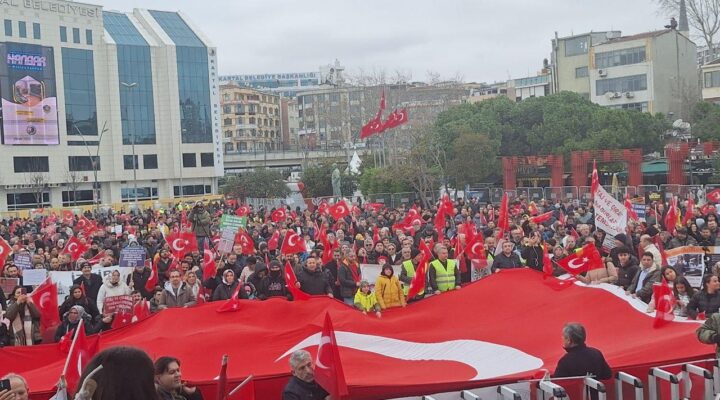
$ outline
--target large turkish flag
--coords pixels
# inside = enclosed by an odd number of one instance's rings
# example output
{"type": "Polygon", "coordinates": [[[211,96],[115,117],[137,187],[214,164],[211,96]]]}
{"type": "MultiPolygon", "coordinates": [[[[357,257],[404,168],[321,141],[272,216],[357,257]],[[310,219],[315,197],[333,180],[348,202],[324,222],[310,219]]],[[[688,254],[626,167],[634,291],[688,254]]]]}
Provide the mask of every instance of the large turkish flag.
{"type": "MultiPolygon", "coordinates": [[[[331,316],[347,385],[352,399],[391,398],[459,390],[526,379],[542,374],[541,369],[552,371],[563,354],[561,331],[564,324],[571,321],[582,323],[587,329],[589,346],[600,348],[614,371],[708,358],[713,354],[713,347],[699,343],[693,334],[700,322],[676,320],[659,329],[653,329],[654,314],[644,312],[647,305],[624,295],[622,289],[608,285],[588,287],[577,283],[562,291],[556,291],[542,283],[542,273],[525,269],[503,271],[463,288],[384,312],[382,318],[363,314],[340,302],[323,296],[300,302],[291,302],[278,298],[262,301],[240,300],[238,313],[216,313],[217,304],[206,304],[195,307],[166,309],[142,321],[100,335],[100,349],[124,344],[145,349],[153,359],[165,355],[177,356],[183,363],[183,378],[201,387],[206,399],[212,399],[216,384],[217,360],[228,353],[228,387],[233,387],[250,374],[255,375],[256,399],[277,399],[289,376],[288,356],[293,351],[304,347],[315,354],[319,342],[326,312],[331,316]],[[253,343],[249,346],[238,346],[233,343],[253,343]]],[[[13,371],[26,376],[35,399],[39,393],[50,393],[60,374],[65,357],[55,344],[23,348],[11,347],[0,349],[0,365],[11,365],[13,371]]]]}

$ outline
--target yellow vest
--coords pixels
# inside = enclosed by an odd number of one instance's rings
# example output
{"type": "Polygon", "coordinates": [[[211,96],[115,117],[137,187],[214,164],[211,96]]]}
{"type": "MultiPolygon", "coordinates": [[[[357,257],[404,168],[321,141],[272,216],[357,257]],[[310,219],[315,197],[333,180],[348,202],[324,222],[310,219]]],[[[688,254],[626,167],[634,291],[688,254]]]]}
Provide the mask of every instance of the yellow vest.
{"type": "Polygon", "coordinates": [[[363,294],[359,289],[355,294],[354,301],[354,305],[360,304],[362,311],[368,312],[375,310],[375,306],[377,303],[377,299],[375,293],[371,292],[367,295],[363,294]]]}
{"type": "MultiPolygon", "coordinates": [[[[407,260],[402,263],[402,264],[407,276],[412,279],[415,275],[415,267],[411,260],[407,260]]],[[[410,285],[408,284],[403,283],[403,291],[406,296],[408,295],[410,285]]],[[[425,294],[424,288],[418,292],[419,297],[425,294]]]]}
{"type": "Polygon", "coordinates": [[[455,288],[455,261],[451,259],[447,259],[447,270],[443,267],[440,261],[437,259],[431,262],[431,266],[435,269],[436,275],[436,281],[437,287],[439,291],[443,292],[451,290],[455,288]]]}

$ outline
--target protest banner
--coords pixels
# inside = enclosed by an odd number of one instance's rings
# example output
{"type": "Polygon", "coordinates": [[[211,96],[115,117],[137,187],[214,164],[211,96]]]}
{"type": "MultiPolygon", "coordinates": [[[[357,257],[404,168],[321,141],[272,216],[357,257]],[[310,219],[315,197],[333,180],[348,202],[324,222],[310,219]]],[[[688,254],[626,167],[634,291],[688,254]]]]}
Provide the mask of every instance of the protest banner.
{"type": "MultiPolygon", "coordinates": [[[[48,275],[53,283],[56,283],[58,291],[58,304],[61,304],[69,294],[69,290],[72,285],[74,280],[82,275],[82,271],[50,271],[48,275]]],[[[103,279],[112,273],[112,271],[118,270],[120,273],[122,281],[126,281],[127,277],[132,273],[133,268],[121,267],[117,266],[105,267],[101,267],[97,266],[92,268],[92,272],[100,275],[103,279]]]]}
{"type": "MultiPolygon", "coordinates": [[[[362,279],[368,281],[372,288],[377,280],[382,271],[380,264],[360,264],[360,267],[362,279]]],[[[394,275],[399,277],[402,267],[403,266],[397,265],[393,265],[394,275]]]]}
{"type": "Polygon", "coordinates": [[[20,253],[14,255],[14,263],[20,270],[31,269],[33,268],[31,255],[28,253],[20,253]]]}
{"type": "Polygon", "coordinates": [[[637,215],[640,222],[646,222],[646,214],[645,197],[636,197],[631,199],[632,207],[633,210],[637,215]]]}
{"type": "Polygon", "coordinates": [[[134,268],[137,266],[144,266],[146,257],[146,251],[144,247],[138,246],[128,246],[120,251],[119,266],[122,267],[127,267],[134,268]]]}
{"type": "Polygon", "coordinates": [[[222,230],[221,237],[220,241],[218,245],[217,252],[222,255],[227,254],[231,252],[235,241],[236,232],[233,227],[228,227],[222,230]]]}
{"type": "Polygon", "coordinates": [[[130,295],[121,295],[117,296],[105,297],[103,304],[103,308],[102,310],[104,314],[116,312],[131,312],[133,304],[132,299],[130,295]]]}
{"type": "Polygon", "coordinates": [[[605,231],[608,235],[613,236],[625,232],[627,224],[627,210],[624,205],[614,198],[601,186],[597,190],[594,197],[595,223],[596,227],[605,231]]]}
{"type": "Polygon", "coordinates": [[[7,298],[9,295],[15,287],[19,285],[19,278],[0,278],[0,291],[1,289],[7,298]]]}
{"type": "Polygon", "coordinates": [[[226,228],[233,228],[235,233],[240,228],[246,229],[247,217],[240,217],[232,215],[222,214],[219,226],[220,230],[224,230],[226,228]]]}
{"type": "MultiPolygon", "coordinates": [[[[667,260],[669,265],[674,267],[680,275],[684,276],[693,288],[700,288],[702,279],[705,269],[705,251],[703,247],[695,246],[683,246],[666,251],[667,260]]],[[[713,249],[718,247],[711,247],[707,250],[713,249]]]]}
{"type": "Polygon", "coordinates": [[[40,285],[47,277],[47,269],[27,269],[23,271],[23,286],[33,286],[40,285]]]}

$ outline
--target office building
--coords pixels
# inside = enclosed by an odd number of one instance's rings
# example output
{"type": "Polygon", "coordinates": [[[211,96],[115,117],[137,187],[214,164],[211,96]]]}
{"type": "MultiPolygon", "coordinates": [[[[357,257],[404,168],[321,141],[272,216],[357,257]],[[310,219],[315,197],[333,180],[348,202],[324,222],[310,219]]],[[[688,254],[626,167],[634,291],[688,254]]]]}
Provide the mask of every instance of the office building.
{"type": "Polygon", "coordinates": [[[222,125],[224,149],[225,153],[238,152],[270,151],[281,149],[282,145],[281,118],[280,113],[281,108],[280,96],[246,87],[242,87],[234,83],[221,84],[222,125]]]}
{"type": "Polygon", "coordinates": [[[337,59],[334,64],[330,64],[319,67],[317,72],[296,72],[274,73],[224,75],[220,77],[221,82],[226,83],[234,83],[240,86],[249,87],[272,93],[286,97],[295,97],[299,92],[319,89],[323,85],[328,85],[335,86],[342,83],[344,80],[343,74],[344,68],[337,59]]]}
{"type": "Polygon", "coordinates": [[[0,95],[3,101],[0,154],[0,210],[92,204],[95,198],[100,204],[169,198],[180,195],[199,195],[217,192],[217,180],[223,173],[216,49],[183,13],[138,9],[128,12],[108,11],[97,5],[63,1],[26,1],[10,0],[0,2],[0,17],[4,25],[0,32],[0,95]]]}

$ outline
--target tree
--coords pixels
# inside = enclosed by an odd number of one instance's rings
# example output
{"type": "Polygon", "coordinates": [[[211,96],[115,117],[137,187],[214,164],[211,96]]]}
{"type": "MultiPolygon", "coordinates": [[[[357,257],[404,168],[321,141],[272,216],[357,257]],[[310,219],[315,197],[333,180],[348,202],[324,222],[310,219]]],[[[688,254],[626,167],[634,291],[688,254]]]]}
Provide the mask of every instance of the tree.
{"type": "Polygon", "coordinates": [[[48,187],[49,177],[46,171],[48,166],[43,164],[38,158],[33,158],[29,165],[28,172],[25,179],[32,192],[35,199],[37,208],[42,208],[44,203],[43,199],[43,195],[48,187]]]}
{"type": "MultiPolygon", "coordinates": [[[[697,30],[708,48],[710,60],[714,60],[715,49],[714,38],[720,29],[720,0],[685,0],[689,25],[697,30]]],[[[678,15],[680,8],[680,0],[656,0],[661,10],[670,15],[678,15]]]]}
{"type": "Polygon", "coordinates": [[[231,176],[221,188],[222,193],[229,196],[243,200],[248,197],[257,198],[285,198],[290,192],[284,180],[281,172],[265,168],[261,168],[236,176],[231,176]]]}
{"type": "Polygon", "coordinates": [[[692,135],[703,140],[720,140],[720,106],[718,105],[707,102],[698,102],[693,108],[690,121],[692,125],[692,135]]]}
{"type": "Polygon", "coordinates": [[[405,166],[391,166],[386,168],[371,168],[365,169],[359,179],[359,185],[360,189],[364,195],[368,195],[382,193],[396,193],[411,192],[413,189],[402,172],[400,170],[405,166]]]}
{"type": "Polygon", "coordinates": [[[465,132],[459,138],[454,141],[452,148],[452,157],[449,158],[447,169],[450,183],[456,188],[462,188],[467,184],[472,184],[480,182],[487,182],[492,177],[496,177],[499,169],[498,160],[496,157],[491,157],[477,156],[480,154],[498,154],[499,143],[490,139],[488,135],[479,133],[465,132]]]}
{"type": "MultiPolygon", "coordinates": [[[[309,197],[315,197],[332,196],[333,194],[331,177],[333,169],[333,164],[320,164],[307,167],[303,169],[302,182],[305,188],[305,194],[309,197]]],[[[338,166],[341,172],[341,191],[344,196],[349,197],[353,195],[357,187],[357,176],[343,173],[343,166],[338,166]]]]}

